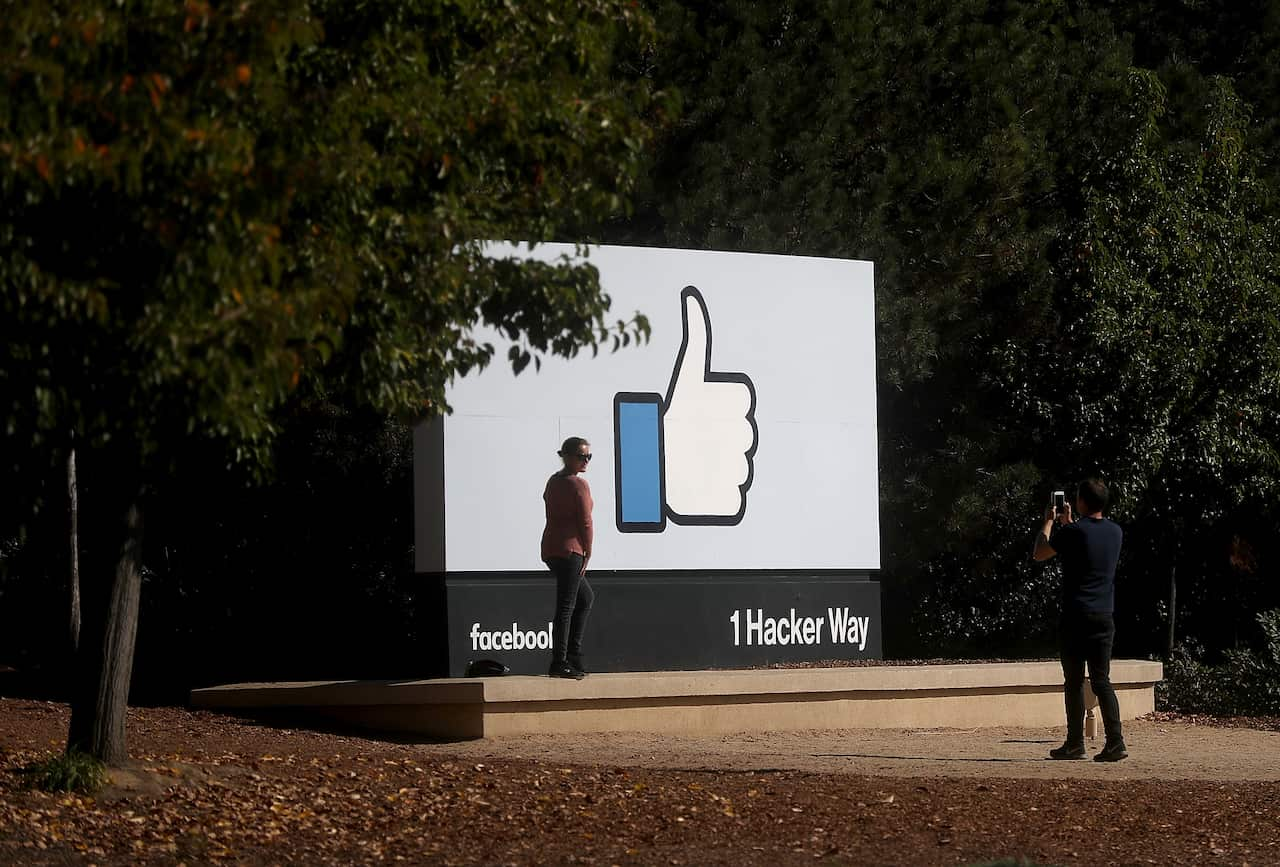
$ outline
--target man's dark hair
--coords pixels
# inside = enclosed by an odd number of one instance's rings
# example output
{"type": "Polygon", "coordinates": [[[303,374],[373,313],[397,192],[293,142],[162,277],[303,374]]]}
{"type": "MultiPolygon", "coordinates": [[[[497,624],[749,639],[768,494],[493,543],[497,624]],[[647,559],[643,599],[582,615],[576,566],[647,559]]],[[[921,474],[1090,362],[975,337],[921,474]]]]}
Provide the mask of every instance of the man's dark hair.
{"type": "Polygon", "coordinates": [[[1105,510],[1109,502],[1109,491],[1106,485],[1099,478],[1092,477],[1080,482],[1077,491],[1077,496],[1083,503],[1087,510],[1087,515],[1105,510]]]}

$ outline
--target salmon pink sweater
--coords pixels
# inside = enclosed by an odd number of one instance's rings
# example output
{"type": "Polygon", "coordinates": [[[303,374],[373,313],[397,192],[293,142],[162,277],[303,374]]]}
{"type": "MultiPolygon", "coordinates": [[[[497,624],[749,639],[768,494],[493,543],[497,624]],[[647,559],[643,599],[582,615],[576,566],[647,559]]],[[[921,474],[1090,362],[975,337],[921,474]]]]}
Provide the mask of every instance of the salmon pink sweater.
{"type": "Polygon", "coordinates": [[[588,483],[578,475],[564,475],[558,472],[548,480],[543,496],[546,514],[546,523],[541,544],[541,556],[544,561],[551,558],[562,558],[575,554],[588,558],[592,549],[593,535],[592,511],[593,503],[588,483]]]}

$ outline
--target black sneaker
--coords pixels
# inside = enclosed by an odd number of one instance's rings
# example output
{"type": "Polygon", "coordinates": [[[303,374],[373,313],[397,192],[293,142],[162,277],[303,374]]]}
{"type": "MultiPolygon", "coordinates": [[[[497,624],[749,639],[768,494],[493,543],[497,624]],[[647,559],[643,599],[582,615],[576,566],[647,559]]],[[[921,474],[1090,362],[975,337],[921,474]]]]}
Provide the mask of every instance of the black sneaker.
{"type": "Polygon", "coordinates": [[[1073,744],[1069,742],[1058,748],[1050,750],[1049,754],[1049,758],[1055,760],[1081,760],[1087,757],[1086,750],[1083,744],[1073,744]]]}
{"type": "Polygon", "coordinates": [[[556,678],[561,678],[578,680],[582,680],[585,676],[583,672],[571,666],[566,662],[553,662],[548,671],[548,676],[556,678]]]}
{"type": "Polygon", "coordinates": [[[1106,744],[1100,752],[1094,756],[1094,761],[1101,762],[1113,762],[1122,760],[1128,757],[1126,747],[1123,741],[1106,744]]]}

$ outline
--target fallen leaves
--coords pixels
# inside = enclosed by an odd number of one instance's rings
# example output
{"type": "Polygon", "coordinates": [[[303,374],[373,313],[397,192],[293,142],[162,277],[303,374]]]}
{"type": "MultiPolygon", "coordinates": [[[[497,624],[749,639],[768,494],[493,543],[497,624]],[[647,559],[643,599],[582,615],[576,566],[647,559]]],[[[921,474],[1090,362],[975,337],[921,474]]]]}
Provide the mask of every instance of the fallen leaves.
{"type": "Polygon", "coordinates": [[[528,760],[461,760],[409,744],[259,726],[216,715],[164,708],[129,711],[136,776],[156,786],[91,798],[23,791],[10,771],[57,747],[65,715],[0,699],[0,861],[91,861],[101,865],[240,862],[328,864],[394,861],[464,864],[517,863],[736,863],[756,865],[818,861],[900,863],[912,852],[924,863],[984,861],[1007,855],[1056,864],[1078,855],[1088,863],[1133,862],[1152,857],[1173,864],[1259,851],[1258,864],[1275,860],[1280,786],[1274,783],[1078,782],[1067,789],[1057,780],[979,782],[972,779],[901,780],[781,771],[729,772],[550,764],[528,760]]]}

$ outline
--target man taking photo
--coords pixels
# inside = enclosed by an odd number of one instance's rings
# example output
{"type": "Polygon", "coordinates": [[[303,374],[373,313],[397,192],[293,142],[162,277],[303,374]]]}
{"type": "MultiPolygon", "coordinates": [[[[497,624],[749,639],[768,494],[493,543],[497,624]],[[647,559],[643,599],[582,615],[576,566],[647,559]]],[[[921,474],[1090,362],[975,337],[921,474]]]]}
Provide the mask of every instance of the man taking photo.
{"type": "Polygon", "coordinates": [[[1060,637],[1067,729],[1064,745],[1049,752],[1052,759],[1082,759],[1086,757],[1084,741],[1084,680],[1086,664],[1090,681],[1102,715],[1106,739],[1103,749],[1093,759],[1108,762],[1127,758],[1117,699],[1108,674],[1115,633],[1114,615],[1114,579],[1123,537],[1121,527],[1101,515],[1108,504],[1109,492],[1104,482],[1092,477],[1079,484],[1074,502],[1080,518],[1074,518],[1071,503],[1051,504],[1046,511],[1032,556],[1038,562],[1059,556],[1062,572],[1060,637]]]}

